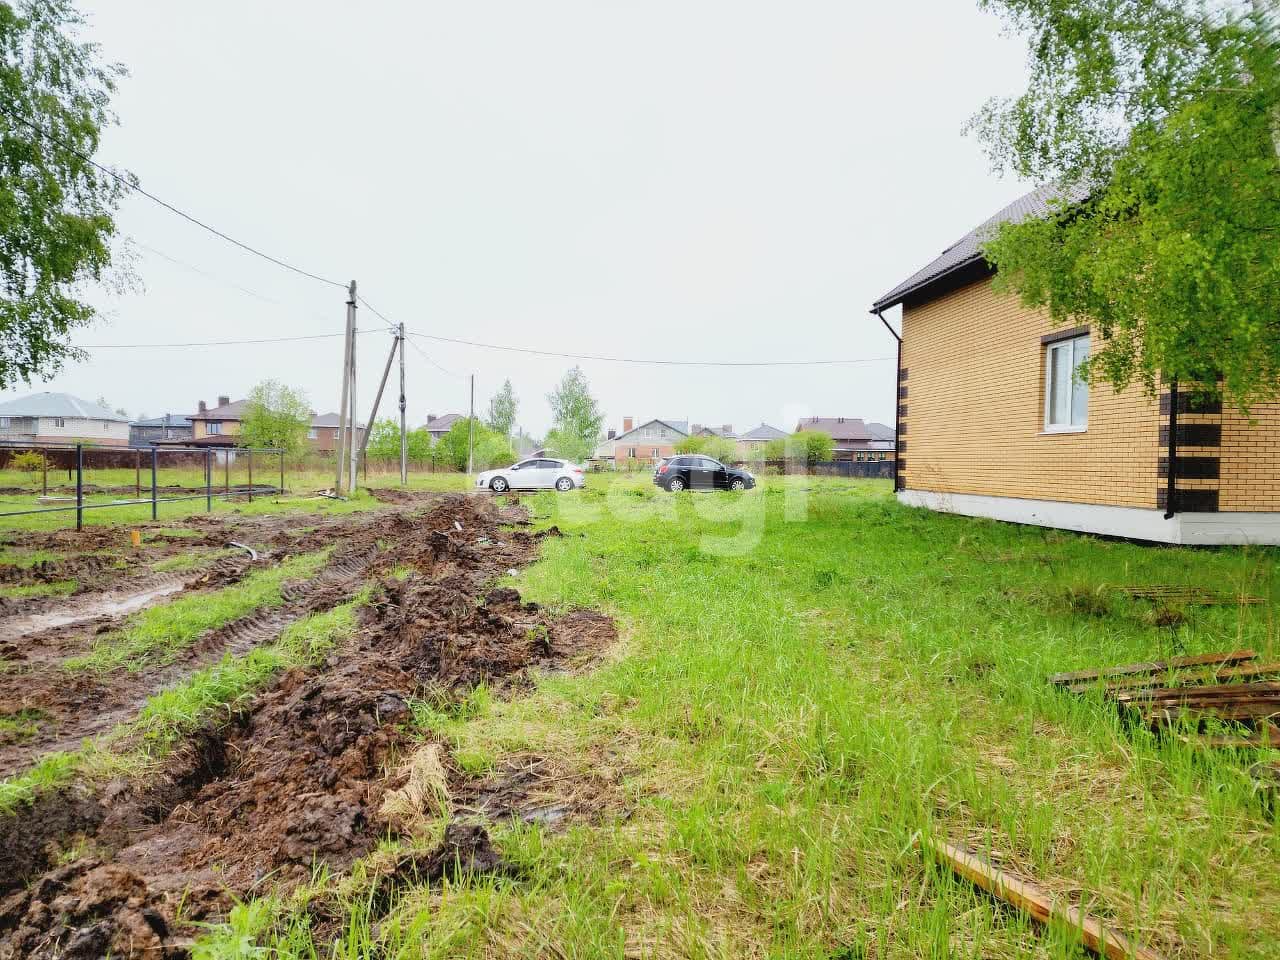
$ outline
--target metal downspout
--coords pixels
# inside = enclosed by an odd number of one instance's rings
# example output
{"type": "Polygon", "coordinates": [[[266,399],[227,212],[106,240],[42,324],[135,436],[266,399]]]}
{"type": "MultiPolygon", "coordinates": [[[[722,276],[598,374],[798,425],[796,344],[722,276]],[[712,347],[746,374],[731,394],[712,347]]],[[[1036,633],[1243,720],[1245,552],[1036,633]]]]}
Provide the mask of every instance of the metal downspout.
{"type": "Polygon", "coordinates": [[[1168,425],[1168,455],[1167,460],[1168,470],[1166,492],[1166,511],[1163,517],[1168,520],[1174,517],[1176,510],[1177,441],[1178,383],[1176,378],[1170,378],[1170,405],[1168,425]]]}
{"type": "Polygon", "coordinates": [[[899,488],[899,454],[898,447],[899,441],[900,419],[901,358],[902,338],[884,318],[881,310],[872,310],[874,314],[897,341],[897,351],[894,388],[895,426],[893,475],[893,490],[896,494],[899,488]]]}

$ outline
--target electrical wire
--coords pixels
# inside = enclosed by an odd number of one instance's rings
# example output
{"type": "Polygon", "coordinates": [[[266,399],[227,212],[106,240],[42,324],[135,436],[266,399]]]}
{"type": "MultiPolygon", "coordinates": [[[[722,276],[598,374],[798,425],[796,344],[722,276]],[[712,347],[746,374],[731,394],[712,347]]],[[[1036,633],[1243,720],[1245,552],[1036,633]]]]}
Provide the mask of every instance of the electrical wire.
{"type": "Polygon", "coordinates": [[[369,303],[362,295],[357,294],[357,301],[364,306],[385,323],[391,331],[398,334],[398,325],[393,322],[369,303]]]}
{"type": "Polygon", "coordinates": [[[466,379],[468,375],[459,374],[444,367],[427,354],[424,350],[406,337],[406,341],[412,348],[432,365],[446,375],[462,380],[466,379]]]}
{"type": "Polygon", "coordinates": [[[281,301],[272,298],[202,269],[137,240],[132,238],[131,242],[140,248],[171,263],[204,277],[212,281],[236,290],[254,298],[273,305],[283,305],[281,301]]]}
{"type": "Polygon", "coordinates": [[[0,108],[6,115],[71,153],[113,179],[130,191],[138,193],[164,208],[195,225],[243,250],[299,275],[319,282],[346,289],[348,284],[315,274],[266,253],[221,231],[146,190],[133,180],[96,161],[33,121],[21,115],[8,104],[0,102],[0,108]]]}
{"type": "MultiPolygon", "coordinates": [[[[304,341],[345,337],[345,332],[272,338],[192,342],[164,343],[89,344],[79,345],[81,349],[133,349],[206,347],[252,345],[304,341]]],[[[382,330],[356,330],[357,334],[378,333],[383,332],[382,330]]]]}
{"type": "Polygon", "coordinates": [[[648,365],[694,367],[788,367],[842,365],[893,361],[895,357],[878,357],[843,359],[762,361],[711,361],[655,359],[567,353],[532,348],[486,343],[407,331],[405,336],[474,347],[558,358],[648,365]]]}

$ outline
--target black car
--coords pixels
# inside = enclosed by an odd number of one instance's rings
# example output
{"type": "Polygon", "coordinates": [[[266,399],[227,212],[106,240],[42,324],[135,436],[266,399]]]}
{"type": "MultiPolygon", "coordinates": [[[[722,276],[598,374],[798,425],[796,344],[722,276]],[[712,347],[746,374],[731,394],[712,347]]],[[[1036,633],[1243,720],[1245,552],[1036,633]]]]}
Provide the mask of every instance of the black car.
{"type": "Polygon", "coordinates": [[[755,477],[748,471],[728,466],[710,457],[698,455],[679,455],[664,461],[655,470],[653,482],[671,492],[680,492],[686,490],[710,490],[714,489],[737,490],[749,489],[755,487],[755,477]]]}

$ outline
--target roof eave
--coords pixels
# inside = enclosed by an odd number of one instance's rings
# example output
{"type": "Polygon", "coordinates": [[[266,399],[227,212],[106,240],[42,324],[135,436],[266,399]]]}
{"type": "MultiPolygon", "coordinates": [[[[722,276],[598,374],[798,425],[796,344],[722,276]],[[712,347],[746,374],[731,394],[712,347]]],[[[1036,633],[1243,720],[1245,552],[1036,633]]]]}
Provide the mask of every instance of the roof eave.
{"type": "Polygon", "coordinates": [[[995,267],[988,262],[983,254],[979,253],[949,268],[910,287],[895,291],[872,303],[871,312],[876,313],[900,304],[917,306],[935,299],[960,287],[990,276],[996,272],[995,267]]]}

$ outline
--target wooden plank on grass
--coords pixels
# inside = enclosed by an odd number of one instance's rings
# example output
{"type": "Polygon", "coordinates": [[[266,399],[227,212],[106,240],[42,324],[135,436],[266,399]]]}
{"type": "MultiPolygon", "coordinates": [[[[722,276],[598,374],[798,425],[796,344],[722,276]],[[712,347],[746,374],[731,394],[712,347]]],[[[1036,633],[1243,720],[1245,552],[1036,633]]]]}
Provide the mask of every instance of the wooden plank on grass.
{"type": "Polygon", "coordinates": [[[1150,674],[1179,668],[1225,664],[1234,664],[1256,659],[1257,653],[1252,650],[1238,650],[1229,652],[1180,657],[1164,661],[1137,663],[1113,667],[1054,674],[1048,678],[1050,683],[1056,685],[1065,685],[1083,681],[1139,674],[1150,674]]]}
{"type": "Polygon", "coordinates": [[[947,863],[957,874],[1027,913],[1040,923],[1057,923],[1080,932],[1084,946],[1108,960],[1160,960],[1160,956],[1151,950],[1133,944],[1124,936],[1105,927],[1102,921],[1085,913],[1075,906],[1055,902],[1049,892],[1032,883],[1011,876],[982,858],[951,844],[938,841],[926,841],[926,846],[941,860],[947,863]]]}
{"type": "Polygon", "coordinates": [[[1179,703],[1214,703],[1238,700],[1255,700],[1260,701],[1280,699],[1280,683],[1265,682],[1240,684],[1185,687],[1181,686],[1167,687],[1152,687],[1119,693],[1114,698],[1121,703],[1169,701],[1179,703]]]}
{"type": "MultiPolygon", "coordinates": [[[[1198,670],[1178,675],[1175,679],[1180,683],[1186,685],[1202,685],[1214,682],[1280,677],[1280,661],[1236,667],[1224,666],[1216,669],[1198,670]]],[[[1156,682],[1151,676],[1129,676],[1107,682],[1104,687],[1108,695],[1115,691],[1135,689],[1150,687],[1156,682]]],[[[1072,684],[1068,689],[1073,693],[1086,693],[1096,687],[1096,682],[1085,681],[1072,684]]]]}

